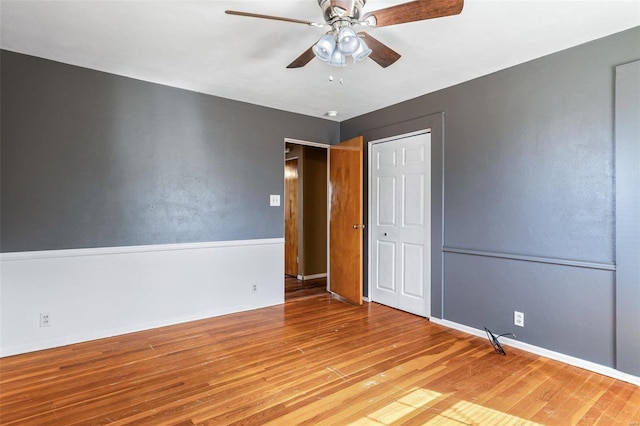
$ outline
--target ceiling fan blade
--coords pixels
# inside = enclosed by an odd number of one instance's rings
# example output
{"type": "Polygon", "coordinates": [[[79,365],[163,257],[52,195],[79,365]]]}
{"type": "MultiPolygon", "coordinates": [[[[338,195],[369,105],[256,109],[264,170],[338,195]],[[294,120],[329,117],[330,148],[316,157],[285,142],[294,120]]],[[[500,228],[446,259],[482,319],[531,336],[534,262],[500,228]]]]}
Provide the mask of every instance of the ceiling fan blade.
{"type": "Polygon", "coordinates": [[[388,67],[397,61],[401,56],[401,55],[381,42],[364,32],[359,32],[358,35],[362,37],[367,45],[372,51],[369,57],[371,59],[379,65],[384,68],[388,67]]]}
{"type": "Polygon", "coordinates": [[[460,14],[464,5],[464,0],[417,0],[382,9],[368,13],[361,20],[368,22],[373,26],[379,27],[399,24],[460,14]]]}
{"type": "Polygon", "coordinates": [[[239,11],[229,10],[225,10],[225,14],[247,17],[259,18],[264,19],[274,20],[287,22],[298,23],[312,26],[317,27],[323,27],[326,25],[315,22],[283,17],[268,15],[245,12],[239,11]]]}
{"type": "Polygon", "coordinates": [[[286,67],[289,68],[299,68],[304,66],[312,60],[315,56],[315,55],[312,50],[312,46],[304,52],[290,64],[286,67]]]}

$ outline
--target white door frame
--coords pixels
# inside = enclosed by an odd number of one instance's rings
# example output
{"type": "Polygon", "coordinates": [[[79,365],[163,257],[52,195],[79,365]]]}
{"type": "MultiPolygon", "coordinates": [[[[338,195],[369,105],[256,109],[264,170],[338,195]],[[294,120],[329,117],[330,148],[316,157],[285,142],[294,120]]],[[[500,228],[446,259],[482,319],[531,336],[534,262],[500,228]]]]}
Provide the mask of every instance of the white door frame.
{"type": "MultiPolygon", "coordinates": [[[[371,166],[372,157],[374,145],[394,141],[424,134],[431,133],[431,129],[429,128],[408,133],[397,135],[371,141],[368,144],[368,190],[367,199],[368,211],[368,225],[369,230],[367,239],[368,263],[367,268],[368,286],[367,298],[364,299],[372,302],[372,251],[373,237],[371,231],[374,218],[373,217],[372,210],[373,170],[371,166]]],[[[430,305],[427,309],[428,314],[427,318],[430,317],[431,308],[430,305]]],[[[431,282],[431,277],[429,277],[429,282],[431,282]]],[[[431,166],[429,166],[429,170],[431,170],[431,166]]],[[[431,298],[429,294],[429,301],[431,298]]]]}

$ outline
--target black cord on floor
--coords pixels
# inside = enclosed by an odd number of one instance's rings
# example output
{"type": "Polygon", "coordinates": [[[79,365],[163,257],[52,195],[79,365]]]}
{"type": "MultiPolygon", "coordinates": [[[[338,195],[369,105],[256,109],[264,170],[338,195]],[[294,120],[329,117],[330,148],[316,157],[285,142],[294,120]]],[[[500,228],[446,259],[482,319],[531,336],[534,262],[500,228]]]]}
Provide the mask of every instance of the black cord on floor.
{"type": "Polygon", "coordinates": [[[498,339],[501,337],[506,336],[511,336],[515,338],[515,334],[511,333],[506,333],[495,336],[488,328],[484,327],[485,330],[487,334],[487,336],[494,349],[496,353],[499,353],[503,355],[507,355],[504,349],[500,343],[498,339]]]}

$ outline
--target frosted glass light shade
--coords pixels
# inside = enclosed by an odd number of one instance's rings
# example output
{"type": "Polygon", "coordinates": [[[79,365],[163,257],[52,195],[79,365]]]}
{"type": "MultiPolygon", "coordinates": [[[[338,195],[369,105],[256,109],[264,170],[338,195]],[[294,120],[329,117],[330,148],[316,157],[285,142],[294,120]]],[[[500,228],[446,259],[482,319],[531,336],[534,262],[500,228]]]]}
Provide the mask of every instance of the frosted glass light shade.
{"type": "Polygon", "coordinates": [[[339,48],[333,50],[333,52],[329,61],[328,60],[329,65],[335,66],[339,66],[343,67],[346,66],[346,56],[341,53],[339,48]]]}
{"type": "Polygon", "coordinates": [[[343,54],[347,56],[352,54],[357,51],[359,45],[358,38],[354,31],[349,27],[343,27],[339,30],[338,37],[338,47],[343,54]]]}
{"type": "Polygon", "coordinates": [[[334,51],[336,50],[336,42],[334,36],[330,34],[324,34],[319,40],[312,48],[313,53],[321,60],[326,62],[330,60],[334,51]]]}
{"type": "Polygon", "coordinates": [[[358,38],[358,43],[359,45],[357,50],[352,54],[353,62],[356,63],[360,62],[365,59],[371,54],[372,50],[368,48],[366,44],[362,39],[358,38]]]}

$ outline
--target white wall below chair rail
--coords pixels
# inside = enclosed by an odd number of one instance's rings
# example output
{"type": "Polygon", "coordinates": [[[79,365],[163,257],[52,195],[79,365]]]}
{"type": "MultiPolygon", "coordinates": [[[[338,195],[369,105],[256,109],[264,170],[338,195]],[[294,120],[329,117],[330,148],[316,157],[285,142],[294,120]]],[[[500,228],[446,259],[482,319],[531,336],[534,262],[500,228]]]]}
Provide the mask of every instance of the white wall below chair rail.
{"type": "Polygon", "coordinates": [[[284,238],[274,239],[64,250],[11,253],[3,253],[0,258],[0,356],[7,356],[220,315],[284,303],[284,238]],[[50,327],[40,327],[40,313],[50,313],[50,327]],[[253,291],[252,284],[257,284],[257,291],[253,291]]]}

